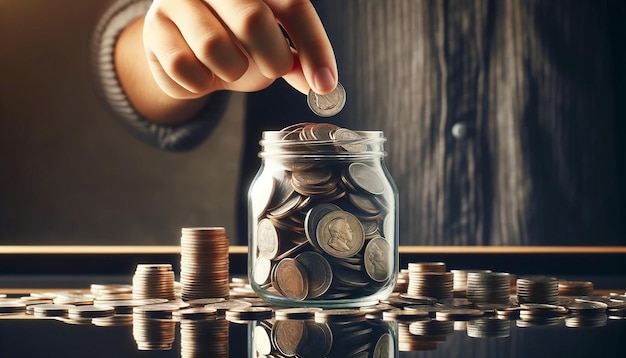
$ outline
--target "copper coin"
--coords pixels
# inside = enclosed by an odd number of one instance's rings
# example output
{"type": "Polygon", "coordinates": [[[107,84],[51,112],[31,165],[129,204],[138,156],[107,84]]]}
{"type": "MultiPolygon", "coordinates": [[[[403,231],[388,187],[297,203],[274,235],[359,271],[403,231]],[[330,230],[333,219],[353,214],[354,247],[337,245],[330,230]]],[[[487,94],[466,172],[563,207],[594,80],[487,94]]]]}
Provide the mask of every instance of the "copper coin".
{"type": "Polygon", "coordinates": [[[277,291],[279,291],[283,296],[298,300],[304,300],[308,294],[308,279],[302,265],[295,260],[290,258],[284,258],[276,264],[272,279],[272,282],[277,291]]]}

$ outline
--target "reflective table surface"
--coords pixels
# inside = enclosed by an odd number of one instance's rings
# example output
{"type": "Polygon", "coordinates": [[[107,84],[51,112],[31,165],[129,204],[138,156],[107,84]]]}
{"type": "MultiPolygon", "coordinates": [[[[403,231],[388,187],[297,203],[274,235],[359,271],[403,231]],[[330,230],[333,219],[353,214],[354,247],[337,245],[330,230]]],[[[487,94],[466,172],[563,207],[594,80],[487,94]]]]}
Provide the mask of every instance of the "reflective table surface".
{"type": "MultiPolygon", "coordinates": [[[[623,357],[626,346],[626,321],[621,310],[608,313],[540,315],[519,317],[515,314],[508,317],[498,316],[495,310],[486,309],[480,317],[469,317],[467,309],[456,307],[457,315],[442,319],[433,309],[427,318],[423,314],[402,316],[382,311],[390,308],[383,304],[377,309],[366,309],[367,313],[357,314],[343,310],[331,310],[325,316],[311,311],[288,316],[275,314],[286,309],[278,307],[272,309],[270,319],[265,310],[246,316],[223,317],[223,313],[207,319],[181,319],[177,317],[161,319],[143,319],[131,314],[115,314],[116,318],[76,320],[65,317],[44,317],[24,312],[0,315],[0,357],[292,357],[567,357],[623,357]]],[[[254,306],[264,306],[253,299],[247,299],[254,306]]],[[[401,307],[395,301],[385,303],[401,307]]],[[[464,304],[463,300],[456,300],[454,304],[464,304]]]]}

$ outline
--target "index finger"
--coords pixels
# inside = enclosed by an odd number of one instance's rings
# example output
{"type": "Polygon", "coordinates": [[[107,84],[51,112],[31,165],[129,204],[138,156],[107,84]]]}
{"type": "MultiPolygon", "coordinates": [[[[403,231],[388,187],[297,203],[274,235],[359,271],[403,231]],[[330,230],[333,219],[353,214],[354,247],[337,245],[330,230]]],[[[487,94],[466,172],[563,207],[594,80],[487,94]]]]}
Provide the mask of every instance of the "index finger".
{"type": "Polygon", "coordinates": [[[271,8],[276,18],[288,34],[296,48],[304,76],[314,92],[321,94],[327,94],[336,88],[338,75],[337,66],[332,46],[321,21],[315,9],[309,0],[266,0],[266,4],[271,8]]]}

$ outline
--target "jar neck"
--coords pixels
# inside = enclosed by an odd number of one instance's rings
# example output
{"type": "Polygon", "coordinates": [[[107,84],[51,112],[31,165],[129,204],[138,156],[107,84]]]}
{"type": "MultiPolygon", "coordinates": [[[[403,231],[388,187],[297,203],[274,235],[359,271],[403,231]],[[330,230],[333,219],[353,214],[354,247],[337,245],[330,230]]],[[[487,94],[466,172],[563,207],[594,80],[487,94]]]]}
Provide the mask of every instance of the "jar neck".
{"type": "Polygon", "coordinates": [[[385,157],[384,144],[386,140],[382,131],[353,131],[349,137],[318,139],[310,139],[294,138],[283,131],[265,131],[260,142],[262,149],[258,156],[265,161],[278,160],[322,160],[357,161],[381,159],[385,157]]]}

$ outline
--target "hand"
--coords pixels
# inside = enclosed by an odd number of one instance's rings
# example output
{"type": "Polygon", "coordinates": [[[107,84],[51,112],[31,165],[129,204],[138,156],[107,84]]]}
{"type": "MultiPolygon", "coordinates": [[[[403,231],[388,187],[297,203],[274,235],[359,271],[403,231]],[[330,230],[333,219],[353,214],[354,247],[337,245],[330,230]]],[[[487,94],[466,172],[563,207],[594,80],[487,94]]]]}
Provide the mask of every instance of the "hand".
{"type": "Polygon", "coordinates": [[[306,93],[312,88],[315,92],[324,94],[333,90],[337,83],[337,67],[333,51],[320,19],[309,0],[155,0],[145,18],[143,29],[144,47],[152,75],[161,89],[171,97],[182,99],[198,98],[221,89],[246,92],[260,90],[268,86],[276,79],[282,77],[297,90],[306,93]],[[290,47],[278,24],[284,27],[295,47],[290,47]]]}

